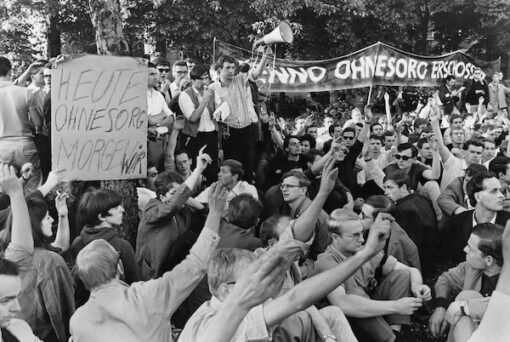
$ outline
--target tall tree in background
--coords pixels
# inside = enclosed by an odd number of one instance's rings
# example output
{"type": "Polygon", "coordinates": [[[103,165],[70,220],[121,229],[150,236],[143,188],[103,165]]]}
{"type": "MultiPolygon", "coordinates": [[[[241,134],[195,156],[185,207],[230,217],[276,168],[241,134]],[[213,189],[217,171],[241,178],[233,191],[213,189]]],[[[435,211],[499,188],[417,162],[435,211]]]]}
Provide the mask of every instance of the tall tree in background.
{"type": "MultiPolygon", "coordinates": [[[[98,54],[103,55],[110,55],[125,56],[129,55],[129,46],[124,36],[120,10],[119,0],[89,0],[91,19],[96,32],[96,41],[98,54]]],[[[136,241],[136,235],[139,221],[138,212],[136,184],[135,181],[126,180],[101,181],[101,187],[112,189],[118,192],[121,196],[123,200],[124,214],[123,223],[120,229],[120,234],[134,245],[136,241]]]]}

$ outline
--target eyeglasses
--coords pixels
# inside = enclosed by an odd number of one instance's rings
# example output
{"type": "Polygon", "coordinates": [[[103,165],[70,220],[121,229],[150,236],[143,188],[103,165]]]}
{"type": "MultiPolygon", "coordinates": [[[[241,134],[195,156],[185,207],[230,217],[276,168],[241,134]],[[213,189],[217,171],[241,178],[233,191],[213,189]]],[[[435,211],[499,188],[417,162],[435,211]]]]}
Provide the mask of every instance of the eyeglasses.
{"type": "Polygon", "coordinates": [[[413,157],[410,157],[408,156],[397,154],[396,153],[395,158],[398,160],[402,159],[403,161],[407,161],[413,157]]]}
{"type": "Polygon", "coordinates": [[[51,75],[43,75],[44,78],[51,78],[51,75]]]}
{"type": "Polygon", "coordinates": [[[342,136],[342,139],[347,140],[353,140],[356,138],[353,136],[342,136]]]}
{"type": "Polygon", "coordinates": [[[283,190],[287,188],[297,188],[302,186],[300,185],[296,185],[281,183],[280,185],[280,189],[283,190]]]}

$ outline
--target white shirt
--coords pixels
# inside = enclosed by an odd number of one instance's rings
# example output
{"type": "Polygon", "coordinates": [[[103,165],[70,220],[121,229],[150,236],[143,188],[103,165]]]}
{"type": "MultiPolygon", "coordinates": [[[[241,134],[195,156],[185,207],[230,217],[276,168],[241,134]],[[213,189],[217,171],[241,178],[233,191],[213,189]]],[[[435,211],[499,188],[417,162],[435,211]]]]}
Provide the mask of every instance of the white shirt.
{"type": "Polygon", "coordinates": [[[160,92],[152,88],[148,90],[147,95],[147,104],[148,102],[147,110],[149,116],[155,116],[164,113],[168,116],[175,114],[169,109],[164,97],[160,92]]]}
{"type": "Polygon", "coordinates": [[[443,165],[444,167],[444,171],[442,177],[441,184],[440,189],[441,187],[441,192],[444,192],[446,188],[453,180],[457,178],[465,175],[465,171],[467,168],[467,164],[464,159],[460,159],[456,157],[450,152],[449,157],[443,165]]]}
{"type": "Polygon", "coordinates": [[[508,315],[510,315],[510,296],[496,290],[492,294],[489,304],[482,320],[478,328],[467,342],[503,342],[510,341],[510,324],[508,324],[508,315]]]}
{"type": "MultiPolygon", "coordinates": [[[[253,196],[254,198],[258,200],[258,194],[256,188],[248,183],[244,181],[239,181],[234,187],[233,189],[228,192],[227,196],[227,200],[225,206],[224,217],[226,217],[228,213],[228,207],[231,200],[235,197],[241,194],[246,193],[253,196]]],[[[202,203],[207,203],[209,195],[212,189],[212,185],[207,188],[194,199],[202,203]]]]}
{"type": "MultiPolygon", "coordinates": [[[[186,92],[182,92],[179,97],[179,105],[185,117],[189,120],[193,112],[196,108],[190,96],[186,92]]],[[[206,105],[200,117],[198,131],[203,132],[210,132],[215,131],[215,127],[213,122],[211,118],[211,114],[206,105]]],[[[200,102],[203,98],[197,90],[192,85],[192,89],[200,102]]]]}

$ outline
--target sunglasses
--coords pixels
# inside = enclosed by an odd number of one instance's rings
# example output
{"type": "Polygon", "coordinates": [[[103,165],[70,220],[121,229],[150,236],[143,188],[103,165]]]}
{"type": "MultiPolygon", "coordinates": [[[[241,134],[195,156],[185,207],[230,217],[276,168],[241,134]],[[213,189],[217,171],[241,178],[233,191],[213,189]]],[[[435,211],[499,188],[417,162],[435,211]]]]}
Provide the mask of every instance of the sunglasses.
{"type": "Polygon", "coordinates": [[[347,140],[353,140],[356,138],[353,136],[342,136],[342,139],[347,140]]]}
{"type": "Polygon", "coordinates": [[[395,158],[398,160],[402,159],[403,161],[407,161],[413,157],[410,157],[408,156],[397,154],[396,153],[395,158]]]}

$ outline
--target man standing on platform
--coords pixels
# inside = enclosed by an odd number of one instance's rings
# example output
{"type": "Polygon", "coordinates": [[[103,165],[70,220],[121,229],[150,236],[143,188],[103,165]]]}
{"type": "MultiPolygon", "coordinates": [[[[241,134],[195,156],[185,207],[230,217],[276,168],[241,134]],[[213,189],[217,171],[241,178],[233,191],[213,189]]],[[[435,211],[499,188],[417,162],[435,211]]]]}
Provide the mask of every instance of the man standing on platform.
{"type": "Polygon", "coordinates": [[[223,133],[223,151],[224,159],[233,159],[242,163],[245,170],[245,179],[248,183],[252,182],[255,163],[255,148],[257,132],[257,125],[258,119],[254,108],[249,81],[255,81],[262,72],[266,64],[268,55],[272,50],[267,46],[263,54],[259,65],[252,69],[247,73],[237,73],[238,69],[238,62],[232,56],[224,55],[219,58],[217,62],[217,70],[219,74],[219,80],[213,83],[210,87],[215,93],[216,108],[222,112],[227,111],[220,120],[228,126],[228,132],[223,133]],[[219,108],[221,107],[225,108],[225,101],[229,110],[219,108]]]}

